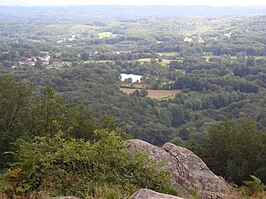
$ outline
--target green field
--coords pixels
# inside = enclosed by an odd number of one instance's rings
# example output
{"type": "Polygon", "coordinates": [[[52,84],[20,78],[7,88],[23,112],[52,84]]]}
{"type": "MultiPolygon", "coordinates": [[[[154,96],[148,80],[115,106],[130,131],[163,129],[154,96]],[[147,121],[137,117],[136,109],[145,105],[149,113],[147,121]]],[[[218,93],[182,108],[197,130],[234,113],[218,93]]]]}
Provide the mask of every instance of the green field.
{"type": "Polygon", "coordinates": [[[63,61],[62,63],[66,65],[71,65],[73,63],[69,61],[63,61]]]}
{"type": "MultiPolygon", "coordinates": [[[[161,63],[162,66],[166,66],[169,65],[169,64],[171,60],[166,59],[162,59],[162,62],[159,62],[158,58],[157,60],[156,58],[156,62],[160,63],[161,63]]],[[[147,62],[151,62],[153,58],[142,58],[144,59],[140,59],[136,60],[138,61],[143,64],[143,63],[147,62]]]]}
{"type": "MultiPolygon", "coordinates": [[[[209,55],[211,54],[207,55],[206,53],[202,53],[205,54],[201,57],[204,57],[206,60],[208,62],[210,58],[218,58],[222,56],[209,55]]],[[[252,56],[255,57],[256,60],[261,59],[266,59],[266,57],[264,56],[252,56]]],[[[236,60],[237,58],[237,56],[230,56],[231,61],[232,60],[236,60]]],[[[247,55],[246,58],[248,57],[247,55]]]]}
{"type": "Polygon", "coordinates": [[[111,32],[102,32],[98,34],[99,38],[102,39],[111,38],[112,36],[112,38],[117,36],[115,35],[111,32]]]}

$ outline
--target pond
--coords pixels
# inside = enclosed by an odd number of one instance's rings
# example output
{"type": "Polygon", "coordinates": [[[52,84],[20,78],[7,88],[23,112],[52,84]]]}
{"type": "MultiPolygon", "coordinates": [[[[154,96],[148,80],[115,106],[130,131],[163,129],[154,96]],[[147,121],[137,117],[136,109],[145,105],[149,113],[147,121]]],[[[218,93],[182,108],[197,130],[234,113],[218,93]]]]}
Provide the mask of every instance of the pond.
{"type": "Polygon", "coordinates": [[[129,74],[121,73],[120,76],[121,76],[121,80],[122,82],[129,78],[132,78],[132,82],[137,82],[137,81],[141,82],[141,78],[144,76],[139,75],[129,74]]]}

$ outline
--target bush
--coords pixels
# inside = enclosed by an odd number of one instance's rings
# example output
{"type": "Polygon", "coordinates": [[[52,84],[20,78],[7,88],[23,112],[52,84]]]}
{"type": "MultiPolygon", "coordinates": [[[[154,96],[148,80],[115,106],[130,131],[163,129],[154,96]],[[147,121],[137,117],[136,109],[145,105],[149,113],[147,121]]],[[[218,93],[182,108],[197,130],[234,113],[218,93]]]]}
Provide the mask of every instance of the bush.
{"type": "Polygon", "coordinates": [[[266,187],[261,181],[260,179],[253,175],[251,175],[252,180],[250,181],[244,181],[242,182],[246,185],[242,187],[241,188],[242,192],[247,196],[254,196],[256,198],[260,199],[264,198],[265,196],[265,192],[264,192],[266,187]],[[263,196],[264,194],[264,197],[263,196]]]}
{"type": "Polygon", "coordinates": [[[140,188],[149,188],[160,192],[178,195],[178,191],[171,186],[170,179],[171,177],[169,173],[162,171],[158,171],[155,166],[155,162],[150,161],[147,155],[142,153],[130,154],[126,150],[123,144],[123,139],[118,131],[99,130],[95,132],[95,141],[87,141],[75,139],[64,139],[64,135],[61,131],[56,137],[35,137],[30,143],[20,139],[17,143],[19,149],[16,154],[16,162],[12,164],[10,169],[4,177],[1,184],[1,188],[5,193],[22,195],[34,191],[44,191],[49,193],[53,196],[62,195],[73,195],[83,197],[99,195],[99,190],[105,189],[110,191],[105,195],[119,195],[128,196],[140,188]],[[115,191],[120,189],[120,193],[115,191]]]}

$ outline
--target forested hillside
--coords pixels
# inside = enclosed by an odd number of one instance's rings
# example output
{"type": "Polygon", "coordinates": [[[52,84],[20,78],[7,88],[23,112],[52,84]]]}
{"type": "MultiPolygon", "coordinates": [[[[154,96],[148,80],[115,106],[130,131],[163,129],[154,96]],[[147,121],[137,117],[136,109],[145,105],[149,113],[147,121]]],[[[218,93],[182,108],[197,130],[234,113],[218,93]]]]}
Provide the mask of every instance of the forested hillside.
{"type": "MultiPolygon", "coordinates": [[[[168,142],[189,147],[202,158],[215,173],[240,185],[252,175],[256,175],[265,183],[266,137],[266,22],[265,9],[254,7],[247,12],[242,9],[235,16],[227,15],[232,10],[225,10],[215,15],[176,13],[174,8],[163,7],[169,15],[156,16],[157,11],[144,13],[139,7],[127,8],[121,13],[116,14],[119,7],[104,7],[107,11],[106,16],[94,13],[101,9],[97,6],[92,8],[82,7],[0,7],[3,13],[0,18],[0,144],[0,166],[4,173],[8,167],[9,162],[16,162],[21,168],[34,165],[23,165],[23,158],[28,157],[29,148],[37,156],[45,151],[38,151],[38,146],[58,142],[63,146],[73,145],[74,152],[80,145],[82,150],[87,147],[85,141],[90,141],[89,150],[95,150],[95,157],[99,155],[98,145],[105,140],[100,136],[107,136],[116,147],[127,137],[142,139],[158,146],[168,142]],[[240,15],[243,13],[248,14],[253,8],[258,15],[240,15]],[[121,74],[133,75],[122,82],[121,74]],[[134,16],[128,15],[128,10],[137,10],[134,16]],[[135,81],[134,74],[141,78],[135,81]],[[17,158],[13,155],[18,149],[17,158]]],[[[130,181],[127,187],[122,187],[127,194],[142,186],[157,187],[159,191],[170,193],[175,192],[168,184],[160,189],[156,183],[150,179],[155,176],[146,176],[147,180],[140,185],[130,181]]],[[[19,185],[20,189],[33,190],[41,184],[29,177],[30,189],[19,185]]],[[[117,157],[122,165],[127,157],[119,148],[117,157]],[[122,161],[118,158],[122,152],[122,161]]],[[[159,184],[165,181],[164,174],[158,174],[159,184]]],[[[51,151],[57,151],[59,146],[52,146],[51,151]]],[[[216,9],[206,8],[208,14],[216,9]]],[[[48,153],[45,161],[49,162],[51,158],[48,153]]],[[[121,185],[121,180],[115,185],[121,185]]],[[[56,190],[64,190],[62,187],[56,190]]]]}

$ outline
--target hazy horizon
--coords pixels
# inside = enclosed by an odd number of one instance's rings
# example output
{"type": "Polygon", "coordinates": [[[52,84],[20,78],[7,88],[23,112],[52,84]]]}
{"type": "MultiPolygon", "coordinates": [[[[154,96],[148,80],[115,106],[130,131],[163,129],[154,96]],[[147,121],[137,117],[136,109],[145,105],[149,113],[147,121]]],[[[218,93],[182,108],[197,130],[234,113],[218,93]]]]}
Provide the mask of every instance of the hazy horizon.
{"type": "Polygon", "coordinates": [[[3,6],[56,6],[79,5],[162,5],[185,6],[201,6],[199,5],[208,6],[220,7],[241,6],[266,6],[266,1],[262,2],[261,0],[245,0],[247,1],[241,0],[233,0],[235,1],[229,0],[225,0],[221,2],[219,0],[219,2],[211,0],[175,0],[177,1],[169,0],[152,0],[154,1],[148,0],[126,0],[128,1],[122,0],[90,0],[89,2],[85,0],[48,0],[44,1],[32,0],[0,0],[0,5],[3,6]]]}

